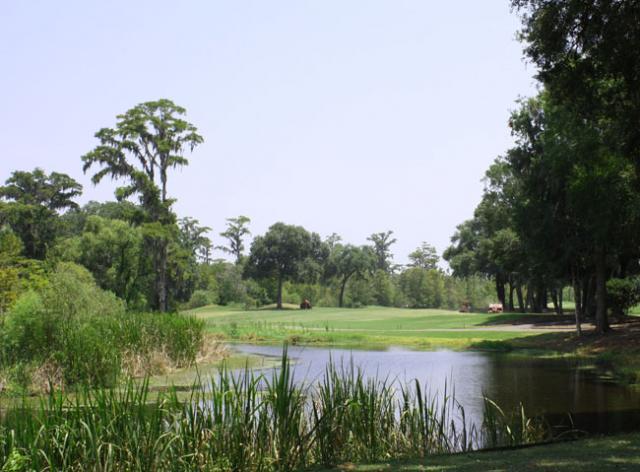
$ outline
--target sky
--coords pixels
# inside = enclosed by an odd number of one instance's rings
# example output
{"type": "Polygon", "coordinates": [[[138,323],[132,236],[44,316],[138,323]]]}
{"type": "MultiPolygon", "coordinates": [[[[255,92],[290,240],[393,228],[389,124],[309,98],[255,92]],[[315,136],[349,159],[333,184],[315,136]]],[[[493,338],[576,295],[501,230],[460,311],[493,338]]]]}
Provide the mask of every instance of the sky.
{"type": "Polygon", "coordinates": [[[174,209],[179,216],[191,216],[210,228],[214,244],[221,244],[226,217],[249,215],[253,234],[262,234],[276,221],[300,225],[323,236],[336,232],[348,243],[365,244],[370,233],[392,230],[398,242],[392,247],[397,263],[407,263],[407,255],[425,240],[442,253],[459,223],[471,217],[482,193],[484,171],[513,143],[506,123],[517,98],[535,94],[534,68],[523,60],[522,46],[515,38],[520,22],[506,0],[448,2],[439,0],[298,0],[72,1],[4,0],[0,6],[0,183],[14,170],[45,169],[69,174],[85,186],[81,202],[112,199],[118,183],[105,180],[95,187],[83,173],[80,157],[96,146],[95,131],[115,125],[115,116],[144,101],[168,98],[187,109],[187,119],[196,126],[206,142],[187,156],[191,164],[170,174],[169,195],[177,199],[174,209]]]}

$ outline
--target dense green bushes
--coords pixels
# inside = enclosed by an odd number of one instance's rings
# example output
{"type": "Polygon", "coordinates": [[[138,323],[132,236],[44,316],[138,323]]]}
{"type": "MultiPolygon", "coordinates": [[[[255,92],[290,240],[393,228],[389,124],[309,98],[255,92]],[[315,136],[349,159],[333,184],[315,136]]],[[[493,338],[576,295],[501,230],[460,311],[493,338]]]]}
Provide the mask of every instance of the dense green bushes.
{"type": "Polygon", "coordinates": [[[619,316],[626,315],[630,307],[640,304],[640,276],[625,278],[615,278],[608,280],[606,286],[608,306],[611,308],[612,314],[619,316]]]}
{"type": "Polygon", "coordinates": [[[0,370],[14,385],[26,389],[47,388],[48,384],[68,386],[80,383],[95,386],[110,386],[115,384],[124,368],[137,372],[149,370],[151,358],[159,352],[166,357],[166,362],[181,366],[193,362],[203,342],[203,324],[197,320],[173,314],[140,314],[126,313],[124,303],[110,293],[98,288],[89,272],[81,266],[64,262],[52,273],[43,289],[26,293],[16,303],[12,310],[6,314],[0,327],[0,370]],[[129,369],[134,358],[139,366],[135,369],[129,369]]]}
{"type": "Polygon", "coordinates": [[[188,302],[184,304],[183,308],[188,309],[193,309],[213,304],[218,304],[219,300],[218,293],[212,290],[195,290],[191,298],[188,302]]]}

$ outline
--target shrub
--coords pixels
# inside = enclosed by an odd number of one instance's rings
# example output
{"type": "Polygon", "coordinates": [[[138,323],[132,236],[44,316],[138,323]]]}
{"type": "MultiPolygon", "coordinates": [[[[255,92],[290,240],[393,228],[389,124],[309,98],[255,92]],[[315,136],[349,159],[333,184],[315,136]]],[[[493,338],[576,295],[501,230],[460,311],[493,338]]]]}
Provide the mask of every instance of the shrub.
{"type": "Polygon", "coordinates": [[[217,303],[218,299],[218,294],[216,291],[206,290],[196,290],[191,297],[191,299],[186,303],[185,308],[188,309],[193,309],[217,303]]]}
{"type": "Polygon", "coordinates": [[[614,315],[622,316],[627,314],[629,308],[640,303],[640,277],[633,277],[631,278],[616,278],[610,279],[607,283],[607,302],[614,315]]]}
{"type": "Polygon", "coordinates": [[[127,314],[123,303],[112,294],[97,287],[90,274],[83,268],[74,264],[63,263],[53,272],[46,287],[39,291],[25,293],[8,314],[0,335],[0,366],[4,370],[8,367],[17,383],[28,389],[28,383],[42,385],[47,381],[41,377],[54,376],[56,384],[70,385],[113,386],[122,372],[124,354],[132,354],[148,361],[160,351],[176,366],[186,366],[194,362],[204,340],[204,323],[200,320],[175,314],[127,314]],[[17,367],[21,373],[14,372],[17,367]]]}

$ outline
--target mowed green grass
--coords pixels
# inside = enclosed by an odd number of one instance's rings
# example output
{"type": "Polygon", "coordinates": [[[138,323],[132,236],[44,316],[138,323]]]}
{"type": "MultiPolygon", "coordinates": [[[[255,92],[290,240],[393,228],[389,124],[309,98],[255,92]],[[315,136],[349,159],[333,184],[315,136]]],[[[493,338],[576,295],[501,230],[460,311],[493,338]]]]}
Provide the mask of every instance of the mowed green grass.
{"type": "MultiPolygon", "coordinates": [[[[303,344],[328,344],[345,345],[362,344],[405,345],[421,347],[442,346],[461,348],[484,341],[501,341],[524,336],[539,334],[549,330],[538,330],[518,325],[534,319],[533,315],[515,314],[458,313],[454,311],[427,309],[412,309],[381,307],[375,306],[357,309],[341,308],[314,308],[310,310],[289,309],[281,310],[267,309],[247,311],[233,306],[208,306],[189,312],[205,321],[210,332],[215,333],[223,339],[252,342],[281,342],[286,341],[303,344]]],[[[541,315],[534,315],[538,320],[541,315]]]]}
{"type": "Polygon", "coordinates": [[[491,451],[430,457],[423,460],[382,464],[358,465],[348,464],[324,471],[357,471],[361,472],[388,471],[417,472],[422,471],[511,471],[515,472],[526,471],[555,471],[559,472],[590,471],[598,472],[611,471],[640,471],[640,433],[589,439],[508,450],[491,451]]]}

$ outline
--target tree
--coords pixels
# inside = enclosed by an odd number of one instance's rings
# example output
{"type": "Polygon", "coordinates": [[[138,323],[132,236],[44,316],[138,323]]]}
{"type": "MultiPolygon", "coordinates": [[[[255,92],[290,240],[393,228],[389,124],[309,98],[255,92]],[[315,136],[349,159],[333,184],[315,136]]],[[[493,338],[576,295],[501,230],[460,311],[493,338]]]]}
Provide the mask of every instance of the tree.
{"type": "Polygon", "coordinates": [[[394,231],[389,231],[385,232],[373,233],[367,240],[373,242],[373,249],[377,260],[376,264],[376,268],[384,271],[388,273],[392,271],[392,267],[391,263],[392,259],[390,248],[397,240],[391,237],[394,231]]]}
{"type": "Polygon", "coordinates": [[[328,263],[332,275],[338,279],[340,288],[338,303],[339,307],[343,307],[345,289],[348,281],[353,277],[362,277],[368,272],[374,271],[375,263],[375,257],[370,247],[359,247],[348,244],[346,245],[336,244],[329,257],[328,263]]]}
{"type": "Polygon", "coordinates": [[[412,267],[400,273],[399,282],[400,288],[404,295],[409,307],[414,308],[438,308],[442,306],[445,292],[444,275],[439,271],[435,269],[426,269],[418,267],[412,267]]]}
{"type": "Polygon", "coordinates": [[[235,218],[227,218],[227,229],[219,234],[228,240],[228,246],[219,246],[218,248],[234,256],[237,264],[241,262],[244,250],[244,245],[243,238],[246,236],[251,234],[247,226],[251,222],[250,218],[241,215],[235,218]]]}
{"type": "Polygon", "coordinates": [[[14,171],[6,181],[4,186],[0,188],[0,197],[8,202],[0,207],[0,222],[6,222],[20,238],[24,246],[24,256],[31,259],[44,259],[48,249],[56,238],[58,231],[58,213],[77,206],[73,199],[82,194],[82,186],[66,174],[54,172],[47,175],[40,167],[31,172],[23,171],[14,171]]]}
{"type": "Polygon", "coordinates": [[[627,244],[628,238],[619,239],[621,228],[634,226],[633,217],[624,221],[620,218],[629,207],[619,200],[629,200],[630,183],[636,192],[638,184],[634,175],[640,171],[640,86],[640,53],[636,45],[640,42],[640,4],[636,1],[596,0],[512,0],[512,4],[522,15],[523,27],[520,38],[525,42],[525,53],[539,69],[538,77],[543,84],[556,116],[560,113],[565,120],[557,120],[553,127],[564,128],[563,133],[555,136],[569,136],[568,140],[555,140],[555,148],[567,151],[578,160],[571,168],[573,175],[565,186],[567,206],[573,207],[567,214],[573,217],[570,236],[565,246],[579,248],[582,255],[572,257],[571,269],[575,290],[579,296],[576,305],[576,320],[585,311],[595,310],[597,330],[601,332],[608,330],[606,280],[612,270],[624,272],[627,261],[637,258],[637,244],[627,244]],[[611,212],[600,213],[605,219],[601,225],[597,224],[588,202],[594,202],[596,213],[609,207],[611,212]],[[611,265],[611,258],[623,262],[611,265]],[[609,248],[609,242],[615,243],[618,248],[609,248]]]}
{"type": "Polygon", "coordinates": [[[102,289],[111,291],[117,296],[125,301],[130,309],[143,308],[145,304],[144,296],[142,255],[143,249],[143,237],[141,229],[121,220],[103,218],[92,214],[86,220],[83,233],[79,236],[66,239],[60,243],[56,249],[59,259],[74,262],[81,264],[91,272],[96,282],[102,289]]]}
{"type": "Polygon", "coordinates": [[[439,257],[435,248],[435,247],[424,241],[416,250],[409,254],[409,258],[411,262],[408,266],[426,269],[436,269],[439,261],[439,257]]]}
{"type": "Polygon", "coordinates": [[[180,117],[186,114],[185,109],[166,99],[142,103],[118,116],[115,128],[103,128],[95,134],[101,144],[82,157],[85,172],[95,165],[101,167],[91,178],[96,185],[106,176],[125,181],[126,185],[115,191],[119,201],[137,194],[145,213],[146,222],[152,225],[147,232],[150,236],[148,240],[154,260],[155,284],[155,299],[152,306],[161,311],[167,311],[168,248],[173,230],[167,226],[175,225],[175,217],[171,211],[173,200],[168,198],[168,173],[170,169],[187,165],[189,161],[182,155],[187,150],[191,151],[204,140],[197,132],[197,128],[180,117]]]}
{"type": "Polygon", "coordinates": [[[77,208],[73,208],[62,215],[60,219],[61,227],[60,235],[65,238],[69,237],[78,236],[83,233],[87,219],[91,216],[97,216],[108,219],[115,220],[122,220],[137,226],[144,222],[144,210],[138,205],[132,202],[126,201],[108,201],[104,202],[90,201],[81,207],[77,208]]]}
{"type": "Polygon", "coordinates": [[[519,182],[521,196],[516,207],[516,219],[521,237],[527,248],[547,271],[562,274],[569,280],[579,274],[587,274],[587,279],[581,285],[593,303],[597,332],[608,331],[606,282],[613,270],[625,271],[631,260],[637,260],[638,252],[638,178],[635,165],[620,152],[614,152],[608,143],[607,122],[597,124],[576,114],[574,110],[555,100],[551,94],[542,94],[538,99],[528,101],[512,116],[511,126],[516,138],[516,148],[510,152],[509,159],[519,182]]]}
{"type": "MultiPolygon", "coordinates": [[[[22,293],[31,289],[38,288],[45,284],[45,275],[42,261],[27,259],[22,256],[23,249],[23,245],[19,237],[8,227],[0,227],[0,315],[3,315],[6,311],[12,307],[22,293]]],[[[0,317],[0,326],[4,318],[0,317]]]]}
{"type": "Polygon", "coordinates": [[[380,270],[374,270],[371,276],[367,277],[371,291],[371,297],[376,305],[383,306],[391,306],[398,301],[398,292],[396,289],[397,276],[380,270]]]}
{"type": "Polygon", "coordinates": [[[212,229],[205,226],[200,226],[199,220],[189,217],[184,217],[179,220],[179,241],[182,247],[188,251],[195,260],[205,261],[209,258],[209,254],[212,246],[211,241],[206,235],[212,229]]]}
{"type": "MultiPolygon", "coordinates": [[[[20,292],[19,270],[15,265],[20,256],[23,246],[20,240],[12,231],[7,228],[0,229],[0,315],[3,315],[5,311],[13,305],[17,299],[20,292]]],[[[0,323],[2,322],[2,318],[0,318],[0,323]]]]}
{"type": "MultiPolygon", "coordinates": [[[[507,310],[514,310],[514,291],[518,297],[518,304],[522,312],[526,309],[523,297],[523,285],[531,281],[534,277],[526,278],[524,272],[531,276],[531,271],[525,270],[527,263],[518,232],[514,226],[515,213],[514,202],[520,197],[512,167],[508,159],[499,156],[486,172],[483,181],[485,185],[483,196],[475,210],[473,218],[458,226],[456,232],[452,238],[452,244],[442,255],[449,263],[455,277],[468,277],[476,274],[491,278],[495,284],[495,291],[497,298],[507,310]]],[[[533,293],[535,289],[546,294],[546,286],[539,284],[530,284],[528,293],[533,293]]],[[[530,306],[533,311],[543,311],[543,305],[530,306]]],[[[544,295],[536,298],[546,307],[544,295]]]]}
{"type": "Polygon", "coordinates": [[[521,13],[523,25],[521,38],[526,44],[525,53],[539,69],[538,77],[556,102],[562,105],[572,113],[598,127],[603,134],[608,135],[606,146],[611,151],[622,154],[640,170],[640,129],[637,125],[640,120],[640,52],[640,4],[636,1],[602,0],[512,0],[512,6],[521,13]]]}
{"type": "Polygon", "coordinates": [[[252,243],[244,275],[257,279],[264,279],[275,278],[277,285],[277,308],[282,310],[282,286],[284,281],[301,281],[305,273],[305,265],[314,255],[314,237],[320,240],[319,236],[310,233],[301,226],[287,225],[280,222],[271,226],[265,235],[256,237],[252,243]]]}
{"type": "Polygon", "coordinates": [[[607,291],[608,303],[612,310],[613,315],[620,317],[626,316],[630,308],[640,303],[640,278],[636,276],[628,278],[612,278],[607,283],[607,291]]]}

